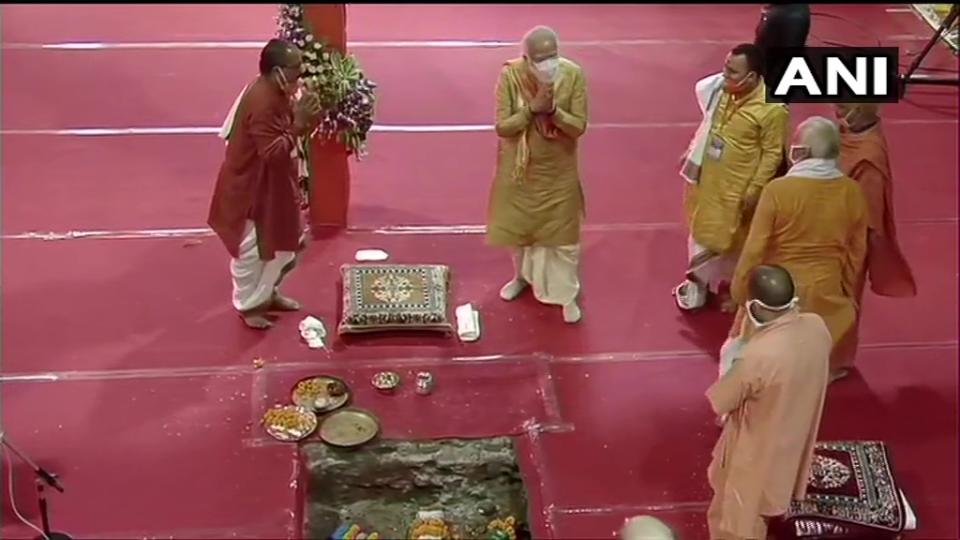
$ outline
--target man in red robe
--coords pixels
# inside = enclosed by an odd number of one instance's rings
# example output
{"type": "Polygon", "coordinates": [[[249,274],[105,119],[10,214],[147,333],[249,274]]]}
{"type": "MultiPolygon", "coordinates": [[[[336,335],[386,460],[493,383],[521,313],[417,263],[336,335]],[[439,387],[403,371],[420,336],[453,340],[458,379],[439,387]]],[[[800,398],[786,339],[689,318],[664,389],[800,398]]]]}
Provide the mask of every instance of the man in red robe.
{"type": "MultiPolygon", "coordinates": [[[[838,104],[835,108],[837,118],[840,124],[841,146],[839,165],[842,172],[859,183],[868,205],[868,230],[866,264],[854,291],[854,297],[858,306],[862,306],[862,298],[868,277],[871,290],[877,295],[891,297],[911,297],[916,295],[916,284],[910,268],[898,245],[895,222],[892,177],[886,140],[881,127],[877,106],[873,104],[838,104]]],[[[858,320],[835,349],[832,359],[833,380],[844,377],[852,367],[858,343],[858,320]]]]}
{"type": "Polygon", "coordinates": [[[293,99],[301,69],[301,52],[286,41],[274,39],[261,51],[258,78],[249,85],[238,105],[229,135],[225,158],[220,170],[211,204],[208,223],[223,242],[232,259],[233,305],[248,326],[259,329],[270,328],[271,322],[265,317],[268,311],[296,311],[300,304],[279,294],[278,287],[284,276],[294,267],[305,238],[301,221],[297,163],[295,150],[298,138],[308,134],[320,110],[318,98],[313,94],[305,91],[298,100],[293,99]]]}

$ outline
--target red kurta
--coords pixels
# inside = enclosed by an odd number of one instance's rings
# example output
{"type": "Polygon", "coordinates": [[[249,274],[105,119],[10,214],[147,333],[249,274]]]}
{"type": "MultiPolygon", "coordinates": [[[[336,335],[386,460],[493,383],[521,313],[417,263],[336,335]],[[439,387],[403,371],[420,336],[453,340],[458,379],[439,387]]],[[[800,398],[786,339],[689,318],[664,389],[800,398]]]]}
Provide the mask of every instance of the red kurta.
{"type": "Polygon", "coordinates": [[[868,253],[866,267],[872,292],[882,296],[903,297],[916,295],[916,285],[910,268],[898,245],[894,215],[892,178],[886,141],[879,123],[862,133],[853,133],[845,130],[841,134],[841,153],[839,163],[842,173],[859,182],[868,204],[869,218],[868,253]]]}
{"type": "Polygon", "coordinates": [[[261,260],[273,260],[276,251],[297,251],[302,230],[297,182],[297,167],[293,152],[296,144],[290,100],[276,83],[260,76],[250,87],[241,100],[213,195],[208,221],[209,225],[221,239],[231,256],[238,258],[246,220],[251,219],[255,224],[261,260]]]}
{"type": "MultiPolygon", "coordinates": [[[[886,141],[879,123],[865,131],[856,134],[845,129],[841,133],[841,152],[839,164],[842,171],[851,178],[859,182],[868,205],[869,225],[866,262],[863,273],[854,292],[857,304],[861,306],[864,289],[869,277],[871,291],[881,296],[898,297],[916,296],[916,284],[910,268],[898,245],[894,215],[892,178],[886,141]]],[[[857,321],[841,342],[837,344],[833,357],[833,369],[843,369],[852,367],[858,344],[859,309],[857,321]]]]}

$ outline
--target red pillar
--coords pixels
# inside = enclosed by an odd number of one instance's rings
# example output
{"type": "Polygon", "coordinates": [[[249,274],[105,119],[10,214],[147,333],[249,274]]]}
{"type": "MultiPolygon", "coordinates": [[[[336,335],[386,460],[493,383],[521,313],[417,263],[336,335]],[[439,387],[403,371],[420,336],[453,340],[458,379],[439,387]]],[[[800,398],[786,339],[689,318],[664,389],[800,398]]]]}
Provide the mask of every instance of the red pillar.
{"type": "MultiPolygon", "coordinates": [[[[314,236],[321,236],[325,232],[346,227],[349,202],[349,188],[350,180],[347,151],[344,145],[338,141],[324,141],[316,137],[311,143],[310,153],[311,179],[310,221],[314,236]]],[[[304,19],[309,30],[315,38],[342,53],[346,53],[346,4],[304,4],[304,19]]]]}

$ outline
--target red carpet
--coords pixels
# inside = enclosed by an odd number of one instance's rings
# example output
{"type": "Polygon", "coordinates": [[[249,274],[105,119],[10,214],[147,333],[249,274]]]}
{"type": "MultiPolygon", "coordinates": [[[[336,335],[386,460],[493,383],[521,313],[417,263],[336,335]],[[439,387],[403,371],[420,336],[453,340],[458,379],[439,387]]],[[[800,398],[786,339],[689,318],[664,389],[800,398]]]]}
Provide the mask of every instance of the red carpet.
{"type": "MultiPolygon", "coordinates": [[[[150,135],[118,137],[69,137],[50,135],[4,137],[4,175],[11,181],[4,186],[3,227],[7,235],[31,231],[122,230],[181,227],[204,227],[211,187],[223,153],[223,142],[209,135],[150,135]],[[102,190],[125,198],[122,206],[112,197],[90,197],[91,190],[102,190]],[[44,200],[50,205],[41,214],[34,205],[18,204],[19,200],[44,200]],[[103,163],[111,163],[110,174],[104,174],[103,163]],[[34,156],[41,152],[46,156],[39,162],[34,156]]],[[[352,227],[362,228],[409,225],[483,224],[496,147],[490,132],[471,133],[375,133],[370,138],[371,155],[353,167],[352,227]],[[435,197],[411,196],[416,193],[443,193],[435,197]],[[463,159],[463,148],[470,148],[471,159],[463,159]]],[[[683,188],[675,182],[677,160],[689,138],[690,123],[636,129],[596,128],[583,142],[582,166],[590,225],[643,224],[648,226],[678,223],[682,216],[678,203],[683,188]]],[[[910,184],[895,190],[898,219],[908,222],[935,219],[955,219],[957,187],[955,172],[946,167],[931,167],[922,174],[904,173],[910,184]]],[[[905,123],[891,119],[887,129],[894,163],[910,162],[917,155],[948,156],[958,146],[957,123],[905,123]]]]}
{"type": "MultiPolygon", "coordinates": [[[[8,237],[32,231],[108,231],[203,227],[212,184],[224,148],[221,140],[203,134],[81,136],[25,134],[21,131],[93,128],[216,127],[255,67],[257,48],[41,50],[35,44],[74,41],[127,42],[264,41],[274,30],[275,6],[150,5],[74,6],[3,6],[3,130],[3,222],[2,427],[21,447],[62,477],[68,493],[51,495],[54,526],[78,537],[296,537],[298,511],[296,448],[273,442],[256,424],[265,407],[284,400],[297,379],[322,372],[344,377],[356,391],[355,402],[380,416],[386,438],[517,436],[538,538],[607,538],[631,514],[656,514],[676,528],[684,540],[706,539],[703,513],[710,495],[704,472],[717,432],[702,395],[717,371],[712,357],[728,329],[729,318],[709,313],[686,317],[676,311],[668,292],[680,277],[685,253],[676,163],[698,120],[690,92],[693,80],[717,68],[728,45],[752,36],[758,6],[491,6],[351,5],[349,34],[364,66],[379,84],[378,125],[486,125],[492,122],[493,84],[499,65],[517,52],[509,48],[397,48],[369,41],[514,40],[533,24],[552,24],[588,74],[593,125],[581,148],[588,212],[583,273],[585,320],[575,328],[562,323],[558,309],[538,305],[530,296],[506,305],[496,294],[511,272],[508,258],[475,234],[380,234],[370,229],[403,225],[479,225],[483,222],[496,142],[491,133],[374,133],[368,159],[354,166],[352,232],[313,244],[286,289],[334,331],[338,310],[337,269],[362,247],[383,247],[396,262],[438,262],[452,266],[454,302],[472,302],[480,308],[484,337],[472,345],[441,337],[333,338],[329,351],[309,350],[297,337],[297,316],[284,317],[267,335],[246,331],[230,310],[226,255],[216,238],[92,239],[49,241],[8,237]],[[379,396],[366,384],[373,372],[389,368],[406,375],[426,369],[438,378],[433,396],[379,396]],[[582,43],[633,39],[632,44],[582,43]]],[[[957,538],[957,91],[919,88],[885,114],[894,167],[901,241],[919,282],[920,295],[907,301],[866,297],[859,374],[830,388],[821,439],[882,439],[891,447],[896,473],[919,518],[918,539],[957,538]]],[[[866,44],[879,39],[899,45],[907,63],[930,31],[911,13],[886,12],[884,5],[816,7],[846,20],[814,18],[814,39],[866,44]]],[[[17,504],[29,517],[36,518],[29,471],[16,467],[17,504]]],[[[4,496],[2,537],[28,535],[14,522],[4,496]]],[[[930,65],[956,66],[955,59],[938,46],[930,65]]],[[[797,106],[793,120],[827,110],[797,106]]]]}

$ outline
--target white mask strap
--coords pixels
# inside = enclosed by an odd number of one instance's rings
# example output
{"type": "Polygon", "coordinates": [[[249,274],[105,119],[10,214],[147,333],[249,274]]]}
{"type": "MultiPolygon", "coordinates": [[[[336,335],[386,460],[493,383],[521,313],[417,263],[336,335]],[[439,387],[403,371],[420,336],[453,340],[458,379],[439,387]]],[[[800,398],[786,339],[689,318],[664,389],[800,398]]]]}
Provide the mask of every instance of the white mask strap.
{"type": "Polygon", "coordinates": [[[799,301],[799,297],[793,297],[790,302],[782,306],[776,307],[768,305],[758,299],[754,299],[750,300],[750,302],[770,311],[780,312],[785,311],[791,309],[797,305],[799,301]]]}
{"type": "Polygon", "coordinates": [[[795,297],[789,302],[782,306],[773,307],[766,304],[758,299],[751,299],[746,304],[747,315],[755,326],[759,328],[767,326],[775,321],[762,322],[758,320],[753,312],[752,306],[756,305],[773,312],[784,312],[794,308],[799,304],[799,297],[795,297]]]}

